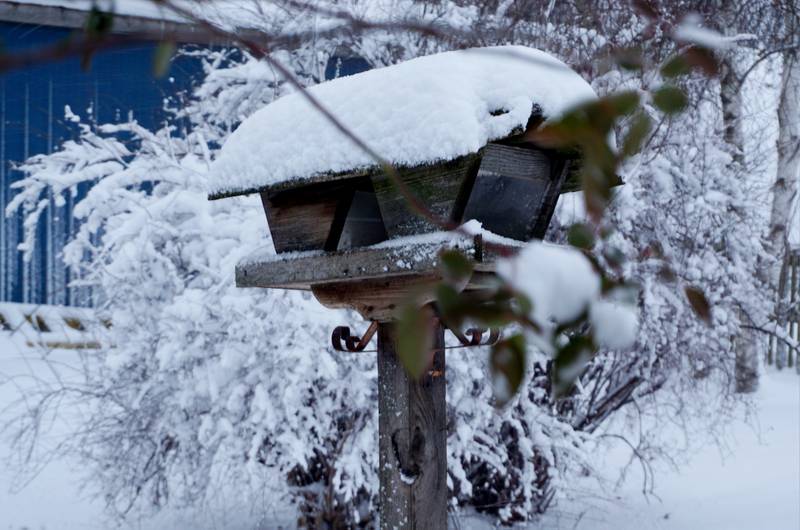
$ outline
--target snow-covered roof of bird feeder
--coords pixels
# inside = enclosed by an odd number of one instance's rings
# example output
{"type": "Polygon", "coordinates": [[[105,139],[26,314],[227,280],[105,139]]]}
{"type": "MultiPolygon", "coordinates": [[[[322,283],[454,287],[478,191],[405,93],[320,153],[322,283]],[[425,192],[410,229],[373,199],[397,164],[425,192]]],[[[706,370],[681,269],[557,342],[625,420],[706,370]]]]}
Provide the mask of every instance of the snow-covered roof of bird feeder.
{"type": "MultiPolygon", "coordinates": [[[[492,248],[512,248],[533,237],[542,237],[569,172],[569,158],[532,145],[525,133],[576,105],[596,97],[589,84],[560,61],[541,51],[515,45],[440,53],[313,86],[308,92],[346,128],[396,169],[408,188],[438,217],[456,225],[476,218],[458,233],[441,233],[441,228],[415,214],[378,162],[356,144],[299,92],[284,96],[255,113],[232,134],[212,167],[209,194],[214,199],[257,192],[261,195],[277,256],[260,252],[243,261],[235,271],[238,286],[312,289],[321,300],[339,289],[353,290],[355,284],[366,285],[365,292],[391,291],[394,279],[401,278],[397,291],[406,291],[411,278],[435,278],[439,251],[443,248],[457,249],[475,261],[478,274],[491,271],[494,255],[483,243],[492,239],[492,248]]],[[[373,315],[370,306],[361,313],[373,315]]]]}
{"type": "MultiPolygon", "coordinates": [[[[591,86],[567,65],[543,51],[522,46],[500,46],[447,52],[417,58],[398,64],[328,81],[309,88],[308,92],[336,117],[338,121],[390,164],[400,167],[413,167],[454,160],[477,152],[489,143],[525,131],[534,110],[547,120],[556,117],[573,106],[597,98],[591,86]]],[[[213,166],[208,190],[212,199],[255,192],[270,187],[284,187],[333,179],[340,176],[381,170],[374,158],[358,147],[300,93],[293,93],[278,99],[246,119],[227,141],[213,166]]]]}

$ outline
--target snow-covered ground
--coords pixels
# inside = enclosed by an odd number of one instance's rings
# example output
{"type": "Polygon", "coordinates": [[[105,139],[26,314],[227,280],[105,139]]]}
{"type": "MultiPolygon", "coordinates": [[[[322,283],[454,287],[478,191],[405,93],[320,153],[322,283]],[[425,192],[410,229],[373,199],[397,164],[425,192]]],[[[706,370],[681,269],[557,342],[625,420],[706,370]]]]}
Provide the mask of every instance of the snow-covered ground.
{"type": "MultiPolygon", "coordinates": [[[[559,505],[538,528],[639,530],[644,529],[797,530],[800,526],[800,376],[787,372],[767,372],[756,398],[760,412],[757,422],[738,421],[732,428],[732,438],[724,451],[711,441],[680,470],[659,469],[656,478],[656,497],[644,498],[641,494],[641,476],[632,468],[628,481],[615,494],[587,491],[584,497],[592,499],[592,507],[559,505]]],[[[76,463],[63,459],[54,460],[19,491],[20,482],[6,464],[10,453],[6,439],[1,441],[0,452],[0,530],[43,529],[72,530],[110,528],[102,513],[102,502],[81,491],[79,481],[82,474],[76,463]]],[[[240,510],[220,508],[199,513],[172,512],[155,521],[132,521],[130,528],[157,530],[179,527],[249,529],[248,516],[240,510]]],[[[43,371],[47,368],[34,354],[0,334],[0,376],[27,374],[30,370],[43,371]]],[[[0,411],[19,395],[16,386],[0,383],[0,411]]],[[[486,528],[481,518],[461,515],[460,528],[486,528]]],[[[70,363],[75,352],[55,351],[48,354],[52,362],[70,363]]],[[[621,450],[603,465],[611,469],[625,456],[621,450]]]]}
{"type": "Polygon", "coordinates": [[[737,421],[732,430],[732,438],[724,450],[711,440],[680,470],[658,469],[655,479],[655,492],[661,500],[641,495],[641,473],[634,467],[626,484],[618,493],[619,499],[610,500],[606,506],[586,512],[576,529],[619,530],[658,529],[747,530],[763,529],[778,530],[797,530],[800,526],[800,377],[788,370],[781,372],[767,372],[757,396],[759,415],[753,423],[737,421]]]}

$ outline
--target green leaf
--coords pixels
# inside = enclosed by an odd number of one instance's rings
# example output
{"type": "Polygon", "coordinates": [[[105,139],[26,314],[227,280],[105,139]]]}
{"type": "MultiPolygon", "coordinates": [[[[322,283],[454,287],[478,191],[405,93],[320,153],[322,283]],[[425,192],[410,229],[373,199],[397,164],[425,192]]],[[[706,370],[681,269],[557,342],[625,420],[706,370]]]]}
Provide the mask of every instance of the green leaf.
{"type": "Polygon", "coordinates": [[[471,261],[459,251],[453,250],[447,250],[440,253],[440,266],[445,281],[452,284],[457,285],[463,284],[469,280],[473,271],[473,265],[471,261]]]}
{"type": "Polygon", "coordinates": [[[660,72],[663,77],[668,78],[675,78],[687,74],[691,71],[691,67],[684,54],[678,54],[668,59],[661,67],[660,72]]]}
{"type": "Polygon", "coordinates": [[[589,361],[590,361],[595,349],[593,342],[588,336],[582,335],[578,335],[571,338],[567,344],[557,350],[553,364],[553,372],[552,376],[554,397],[559,398],[563,397],[571,391],[575,382],[581,374],[589,361]]]}
{"type": "Polygon", "coordinates": [[[682,90],[672,85],[663,85],[653,93],[653,103],[662,111],[667,114],[674,114],[683,110],[687,104],[687,100],[686,96],[682,90]]]}
{"type": "Polygon", "coordinates": [[[488,327],[499,328],[519,320],[520,311],[527,306],[498,280],[499,284],[492,286],[487,284],[485,289],[478,291],[459,291],[452,285],[442,282],[437,285],[435,290],[437,307],[440,316],[449,326],[458,327],[466,320],[488,327]]]}
{"type": "Polygon", "coordinates": [[[712,50],[710,50],[696,45],[668,59],[661,67],[660,72],[663,77],[668,78],[676,78],[688,74],[694,69],[700,70],[706,75],[710,77],[716,76],[719,72],[719,63],[712,50]]]}
{"type": "Polygon", "coordinates": [[[635,91],[629,90],[611,94],[605,98],[613,107],[617,116],[621,116],[630,114],[635,111],[638,107],[640,99],[639,94],[635,91]]]}
{"type": "Polygon", "coordinates": [[[416,304],[410,303],[401,308],[397,325],[397,353],[400,360],[405,369],[413,378],[418,379],[424,375],[426,369],[430,366],[433,356],[433,314],[428,306],[420,308],[416,304]]]}
{"type": "Polygon", "coordinates": [[[634,155],[639,152],[645,140],[650,132],[652,123],[650,118],[643,112],[639,112],[632,120],[629,128],[625,137],[621,148],[621,152],[624,157],[629,157],[634,155]]]}
{"type": "Polygon", "coordinates": [[[624,48],[615,50],[613,54],[614,61],[623,69],[634,71],[642,69],[644,65],[641,48],[636,47],[632,47],[630,48],[624,48]]]}
{"type": "Polygon", "coordinates": [[[470,301],[463,298],[458,290],[448,283],[440,282],[436,287],[435,291],[437,308],[440,315],[449,327],[460,327],[464,319],[470,301]]]}
{"type": "Polygon", "coordinates": [[[593,233],[587,225],[582,223],[575,223],[570,228],[567,235],[567,239],[570,245],[583,249],[591,249],[595,243],[595,238],[593,233]]]}
{"type": "Polygon", "coordinates": [[[157,46],[154,53],[153,64],[153,72],[154,76],[159,78],[164,76],[169,70],[170,62],[175,52],[176,48],[175,44],[170,41],[161,41],[157,46]]]}
{"type": "Polygon", "coordinates": [[[533,304],[529,297],[521,293],[517,292],[513,300],[512,305],[516,308],[516,312],[521,315],[526,316],[532,314],[533,310],[533,304]]]}
{"type": "Polygon", "coordinates": [[[688,300],[693,310],[707,325],[711,325],[711,306],[703,292],[697,288],[691,287],[686,287],[685,292],[688,300]]]}
{"type": "Polygon", "coordinates": [[[490,362],[490,366],[496,406],[501,407],[506,405],[517,393],[524,379],[526,363],[526,349],[524,335],[518,334],[501,341],[492,347],[490,362]]]}

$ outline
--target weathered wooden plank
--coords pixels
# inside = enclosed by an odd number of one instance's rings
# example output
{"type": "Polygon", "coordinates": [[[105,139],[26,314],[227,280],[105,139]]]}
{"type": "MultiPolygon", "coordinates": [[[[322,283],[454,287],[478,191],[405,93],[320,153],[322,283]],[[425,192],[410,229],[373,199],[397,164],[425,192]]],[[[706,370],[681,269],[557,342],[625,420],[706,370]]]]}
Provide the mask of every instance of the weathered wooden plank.
{"type": "Polygon", "coordinates": [[[409,301],[411,293],[416,293],[415,301],[421,304],[429,303],[434,300],[433,289],[425,289],[434,285],[441,278],[436,273],[408,275],[352,281],[334,282],[311,285],[311,290],[318,301],[328,308],[343,308],[354,309],[367,320],[374,321],[389,321],[395,318],[397,309],[409,301]],[[429,291],[428,298],[423,298],[425,291],[429,291]]]}
{"type": "Polygon", "coordinates": [[[379,432],[380,526],[384,530],[439,530],[447,528],[446,401],[444,334],[441,324],[436,325],[432,368],[418,381],[411,379],[402,366],[396,354],[397,328],[395,323],[380,323],[378,329],[379,432]]]}
{"type": "MultiPolygon", "coordinates": [[[[476,245],[473,239],[464,239],[457,241],[433,241],[398,247],[370,247],[338,252],[301,254],[290,259],[246,259],[236,267],[235,275],[237,287],[283,288],[308,290],[314,284],[345,281],[364,280],[372,278],[386,278],[403,275],[436,273],[438,269],[439,252],[444,248],[458,250],[471,259],[476,260],[476,270],[489,270],[497,256],[493,249],[481,248],[476,253],[476,245]]],[[[509,246],[508,251],[515,250],[509,246]]]]}
{"type": "Polygon", "coordinates": [[[542,150],[498,144],[489,144],[486,148],[472,191],[463,214],[464,220],[478,219],[488,231],[525,242],[535,236],[534,232],[546,199],[552,201],[557,200],[558,190],[555,190],[555,197],[550,191],[559,181],[552,179],[553,165],[551,157],[542,150]]]}
{"type": "MultiPolygon", "coordinates": [[[[457,201],[465,181],[469,180],[470,173],[476,170],[480,160],[480,152],[448,162],[435,165],[406,169],[399,169],[398,173],[408,188],[435,216],[448,221],[458,221],[453,217],[459,210],[457,201]]],[[[373,185],[388,235],[392,238],[441,230],[412,210],[407,199],[402,195],[390,177],[384,173],[372,175],[373,185]]]]}
{"type": "Polygon", "coordinates": [[[298,194],[289,199],[283,194],[271,197],[265,192],[261,192],[261,196],[274,246],[278,253],[294,251],[311,250],[320,250],[325,249],[341,200],[348,200],[338,194],[330,197],[313,200],[305,198],[298,194]]]}
{"type": "Polygon", "coordinates": [[[365,202],[364,194],[369,197],[373,194],[370,180],[366,178],[355,178],[327,182],[276,192],[262,191],[261,196],[273,242],[277,253],[307,250],[336,250],[356,193],[360,193],[360,202],[365,202]]]}
{"type": "MultiPolygon", "coordinates": [[[[426,274],[414,274],[368,279],[312,284],[311,290],[319,302],[330,308],[344,308],[355,309],[368,321],[388,321],[396,317],[396,310],[411,299],[412,294],[416,303],[423,304],[433,302],[435,298],[433,288],[441,278],[437,271],[432,271],[426,274]]],[[[474,273],[465,290],[475,290],[488,289],[493,283],[488,271],[480,271],[474,273]]]]}

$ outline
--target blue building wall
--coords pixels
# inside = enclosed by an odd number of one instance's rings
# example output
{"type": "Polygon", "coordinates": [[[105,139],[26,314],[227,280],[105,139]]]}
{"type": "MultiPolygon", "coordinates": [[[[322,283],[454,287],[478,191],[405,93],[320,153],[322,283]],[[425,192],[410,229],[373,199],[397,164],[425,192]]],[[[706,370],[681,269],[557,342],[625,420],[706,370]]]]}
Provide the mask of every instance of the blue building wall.
{"type": "MultiPolygon", "coordinates": [[[[100,52],[92,57],[90,70],[83,71],[78,57],[0,74],[0,205],[4,209],[15,193],[9,186],[23,176],[12,166],[35,154],[52,152],[61,142],[74,136],[77,130],[64,120],[64,110],[67,105],[86,122],[107,123],[125,121],[130,113],[142,126],[155,128],[165,119],[164,100],[189,89],[202,73],[196,58],[180,57],[172,62],[169,74],[160,80],[152,76],[155,43],[100,52]]],[[[89,293],[84,289],[69,287],[71,272],[62,264],[61,255],[64,244],[76,228],[72,213],[73,201],[69,199],[64,207],[50,209],[39,225],[37,243],[31,262],[25,262],[17,248],[22,236],[22,215],[0,216],[0,301],[52,304],[85,305],[90,303],[89,293]]],[[[9,53],[55,44],[69,36],[72,30],[43,26],[0,22],[0,38],[4,50],[9,53]]],[[[369,69],[370,65],[363,58],[349,54],[340,57],[333,53],[326,66],[325,77],[329,79],[354,74],[369,69]]],[[[85,187],[78,191],[77,200],[86,192],[85,187]]]]}
{"type": "MultiPolygon", "coordinates": [[[[156,127],[165,117],[164,100],[188,88],[201,71],[195,59],[182,57],[173,61],[169,74],[161,79],[153,78],[152,65],[155,44],[146,44],[99,52],[93,57],[89,71],[82,71],[79,57],[0,74],[0,205],[4,208],[14,194],[9,185],[21,177],[20,172],[13,169],[13,165],[35,154],[52,152],[64,140],[74,136],[76,127],[65,124],[64,111],[66,104],[85,121],[103,123],[125,121],[130,113],[145,127],[156,127]]],[[[21,235],[21,216],[4,217],[0,223],[0,300],[38,303],[83,304],[87,302],[85,293],[68,288],[69,272],[61,265],[60,252],[67,237],[75,228],[72,218],[72,204],[70,200],[65,207],[52,210],[40,225],[38,243],[31,261],[26,264],[17,248],[21,235]]],[[[4,50],[9,53],[54,44],[69,36],[71,30],[51,27],[0,22],[0,36],[4,50]]]]}

